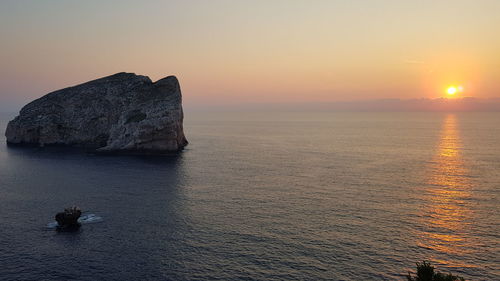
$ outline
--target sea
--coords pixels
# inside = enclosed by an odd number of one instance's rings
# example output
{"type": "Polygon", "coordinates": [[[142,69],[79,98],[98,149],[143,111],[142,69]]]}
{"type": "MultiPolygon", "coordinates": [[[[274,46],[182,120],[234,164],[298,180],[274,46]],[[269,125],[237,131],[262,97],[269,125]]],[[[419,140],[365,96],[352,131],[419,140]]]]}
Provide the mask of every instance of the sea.
{"type": "Polygon", "coordinates": [[[181,153],[165,156],[104,156],[66,148],[11,147],[5,144],[4,129],[14,114],[0,114],[0,280],[405,280],[408,272],[415,272],[416,262],[429,261],[440,272],[450,272],[470,280],[500,280],[500,113],[374,112],[191,112],[187,111],[184,126],[189,145],[181,153]],[[80,206],[86,216],[81,228],[75,232],[58,232],[54,227],[54,214],[72,205],[80,206]]]}

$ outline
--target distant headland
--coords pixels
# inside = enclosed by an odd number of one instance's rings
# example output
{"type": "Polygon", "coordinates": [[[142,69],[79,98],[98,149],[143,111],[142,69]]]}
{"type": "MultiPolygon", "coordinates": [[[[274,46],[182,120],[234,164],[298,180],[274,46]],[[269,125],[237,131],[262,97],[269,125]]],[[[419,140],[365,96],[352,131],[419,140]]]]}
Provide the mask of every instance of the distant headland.
{"type": "Polygon", "coordinates": [[[412,99],[380,99],[364,100],[342,101],[307,102],[295,103],[237,103],[221,105],[215,105],[206,104],[197,109],[205,111],[247,111],[251,112],[256,111],[262,111],[281,112],[285,111],[302,112],[500,112],[500,98],[486,98],[464,97],[462,98],[438,98],[432,99],[428,98],[412,99]]]}
{"type": "Polygon", "coordinates": [[[53,92],[31,102],[22,108],[19,115],[8,124],[5,134],[8,144],[45,146],[50,145],[71,146],[89,148],[97,152],[130,153],[163,153],[181,150],[188,144],[183,131],[183,120],[182,97],[178,79],[174,76],[168,76],[153,83],[149,77],[123,72],[53,92]]]}

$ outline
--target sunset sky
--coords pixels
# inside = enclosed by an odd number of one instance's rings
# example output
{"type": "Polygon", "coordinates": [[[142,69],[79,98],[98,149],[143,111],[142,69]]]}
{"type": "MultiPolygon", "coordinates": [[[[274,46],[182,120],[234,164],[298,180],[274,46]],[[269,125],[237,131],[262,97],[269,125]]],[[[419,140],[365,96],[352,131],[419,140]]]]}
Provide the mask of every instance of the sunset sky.
{"type": "Polygon", "coordinates": [[[0,1],[0,111],[18,111],[23,104],[51,91],[122,71],[146,75],[156,80],[168,75],[176,75],[180,80],[186,107],[250,103],[292,103],[346,101],[391,98],[434,98],[446,96],[449,85],[462,86],[464,91],[453,96],[500,97],[500,0],[395,1],[290,1],[207,1],[0,1]]]}

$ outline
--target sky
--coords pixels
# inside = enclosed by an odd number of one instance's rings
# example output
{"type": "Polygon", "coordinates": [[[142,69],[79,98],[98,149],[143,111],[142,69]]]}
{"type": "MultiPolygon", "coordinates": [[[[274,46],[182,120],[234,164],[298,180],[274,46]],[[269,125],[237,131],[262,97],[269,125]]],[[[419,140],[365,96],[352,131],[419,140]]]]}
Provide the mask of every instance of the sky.
{"type": "Polygon", "coordinates": [[[463,86],[463,91],[454,96],[485,98],[500,97],[500,0],[423,0],[419,1],[389,0],[302,1],[258,0],[153,1],[103,0],[69,1],[35,0],[1,0],[0,5],[0,111],[17,111],[26,103],[52,91],[123,71],[149,76],[154,81],[169,75],[176,75],[180,80],[185,107],[228,106],[236,104],[315,103],[399,98],[404,99],[447,97],[446,90],[450,85],[463,86]]]}

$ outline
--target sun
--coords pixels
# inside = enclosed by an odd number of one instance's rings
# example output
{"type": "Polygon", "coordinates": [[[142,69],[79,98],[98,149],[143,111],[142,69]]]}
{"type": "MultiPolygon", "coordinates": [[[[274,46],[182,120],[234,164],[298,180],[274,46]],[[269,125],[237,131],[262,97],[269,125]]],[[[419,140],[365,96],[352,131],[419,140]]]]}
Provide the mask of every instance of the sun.
{"type": "Polygon", "coordinates": [[[458,92],[462,92],[463,91],[463,87],[461,86],[449,86],[446,91],[448,95],[454,95],[458,93],[458,92]]]}
{"type": "Polygon", "coordinates": [[[457,90],[458,91],[456,87],[452,86],[450,86],[449,88],[448,86],[447,92],[449,95],[453,95],[456,94],[457,90]]]}

